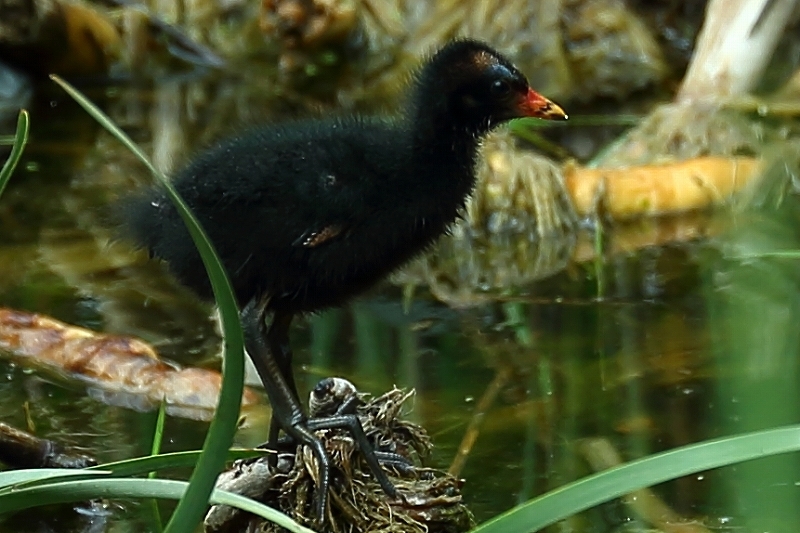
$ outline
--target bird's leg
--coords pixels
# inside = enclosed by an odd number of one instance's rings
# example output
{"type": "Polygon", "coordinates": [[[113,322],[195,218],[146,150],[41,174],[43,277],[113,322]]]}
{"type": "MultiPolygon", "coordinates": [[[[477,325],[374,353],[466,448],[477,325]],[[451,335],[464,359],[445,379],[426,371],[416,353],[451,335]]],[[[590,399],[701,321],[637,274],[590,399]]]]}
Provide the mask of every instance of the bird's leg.
{"type": "MultiPolygon", "coordinates": [[[[266,308],[254,299],[250,301],[241,313],[241,319],[246,347],[248,352],[270,400],[274,413],[271,419],[269,434],[267,445],[275,445],[281,427],[277,420],[304,416],[296,391],[293,380],[287,383],[280,354],[278,354],[264,343],[268,336],[265,323],[266,308]]],[[[291,352],[289,356],[288,364],[291,364],[291,352]]],[[[274,321],[270,332],[275,326],[274,321]]]]}
{"type": "Polygon", "coordinates": [[[394,454],[376,454],[368,440],[357,417],[353,414],[307,419],[298,400],[291,369],[291,353],[288,348],[288,328],[291,322],[291,314],[276,311],[269,332],[265,332],[265,306],[259,306],[256,301],[251,301],[242,312],[241,318],[244,332],[245,344],[263,384],[272,406],[275,425],[281,429],[298,444],[309,446],[318,464],[317,518],[321,523],[325,514],[330,478],[330,461],[322,442],[315,434],[314,430],[332,428],[345,428],[349,430],[379,483],[388,496],[396,498],[398,494],[396,489],[380,466],[378,456],[392,463],[396,463],[394,454]]]}
{"type": "MultiPolygon", "coordinates": [[[[263,384],[273,410],[273,417],[289,437],[293,438],[296,442],[310,447],[318,465],[318,488],[316,498],[316,517],[319,524],[323,522],[327,505],[327,498],[330,481],[330,461],[321,441],[307,426],[307,419],[292,387],[284,377],[280,363],[265,342],[265,308],[252,300],[241,313],[245,344],[263,384]]],[[[288,328],[291,318],[274,321],[273,326],[288,328]]],[[[281,338],[288,333],[276,331],[276,338],[281,338]]]]}
{"type": "MultiPolygon", "coordinates": [[[[292,354],[288,335],[289,327],[293,317],[291,313],[277,311],[266,335],[266,339],[270,351],[274,356],[281,374],[297,404],[301,405],[293,373],[292,362],[292,354]]],[[[270,423],[268,443],[273,446],[278,444],[278,438],[281,428],[278,417],[272,416],[270,423]]]]}

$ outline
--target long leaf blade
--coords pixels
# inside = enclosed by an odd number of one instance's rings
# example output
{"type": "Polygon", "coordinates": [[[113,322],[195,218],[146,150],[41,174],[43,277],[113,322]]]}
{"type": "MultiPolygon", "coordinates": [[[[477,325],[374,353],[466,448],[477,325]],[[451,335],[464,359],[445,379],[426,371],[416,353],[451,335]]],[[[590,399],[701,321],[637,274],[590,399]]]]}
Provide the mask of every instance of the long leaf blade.
{"type": "Polygon", "coordinates": [[[514,508],[478,526],[472,533],[511,533],[534,532],[594,506],[637,490],[687,475],[754,459],[800,450],[800,424],[781,428],[761,431],[706,441],[646,457],[573,482],[514,508]]]}
{"type": "MultiPolygon", "coordinates": [[[[200,451],[184,451],[154,455],[123,460],[90,467],[86,470],[96,469],[108,471],[119,477],[138,475],[166,469],[191,467],[196,464],[201,453],[200,451]]],[[[226,461],[252,458],[264,455],[265,450],[245,449],[232,449],[227,452],[226,461]]]]}
{"type": "Polygon", "coordinates": [[[1,196],[10,178],[17,166],[28,141],[29,125],[29,116],[27,111],[23,109],[19,112],[16,131],[11,152],[7,160],[0,171],[0,194],[1,196]]]}
{"type": "Polygon", "coordinates": [[[222,469],[237,426],[241,399],[243,391],[244,361],[243,337],[236,301],[228,278],[212,244],[199,223],[167,178],[153,166],[142,150],[97,107],[75,88],[57,76],[51,75],[52,79],[108,131],[133,152],[160,182],[177,208],[201,256],[210,279],[215,299],[220,312],[224,340],[223,379],[217,410],[206,437],[202,452],[192,473],[189,487],[177,506],[165,530],[169,533],[192,533],[202,517],[217,476],[222,469]]]}
{"type": "MultiPolygon", "coordinates": [[[[15,512],[40,505],[42,500],[52,503],[66,503],[97,498],[141,498],[182,499],[189,484],[185,481],[157,479],[105,478],[73,481],[59,481],[0,495],[0,509],[5,513],[15,512]]],[[[215,489],[210,496],[210,503],[229,505],[254,514],[272,522],[294,533],[314,533],[312,530],[294,522],[291,518],[270,507],[240,495],[226,491],[215,489]]]]}
{"type": "Polygon", "coordinates": [[[4,471],[0,472],[0,494],[4,491],[17,489],[19,485],[42,481],[50,481],[57,477],[78,477],[85,478],[100,475],[107,475],[111,472],[106,471],[96,470],[89,471],[76,469],[72,470],[68,469],[52,468],[42,468],[40,469],[24,469],[4,471]]]}

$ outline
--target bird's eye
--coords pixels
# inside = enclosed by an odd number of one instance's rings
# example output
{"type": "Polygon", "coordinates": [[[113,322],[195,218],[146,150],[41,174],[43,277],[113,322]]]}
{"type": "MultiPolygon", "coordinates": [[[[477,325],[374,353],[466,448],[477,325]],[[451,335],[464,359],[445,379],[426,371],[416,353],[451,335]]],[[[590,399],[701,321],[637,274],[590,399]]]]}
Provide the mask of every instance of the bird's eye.
{"type": "Polygon", "coordinates": [[[504,80],[496,80],[492,82],[490,90],[491,90],[491,94],[495,97],[503,97],[507,96],[510,92],[511,88],[508,82],[504,80]]]}

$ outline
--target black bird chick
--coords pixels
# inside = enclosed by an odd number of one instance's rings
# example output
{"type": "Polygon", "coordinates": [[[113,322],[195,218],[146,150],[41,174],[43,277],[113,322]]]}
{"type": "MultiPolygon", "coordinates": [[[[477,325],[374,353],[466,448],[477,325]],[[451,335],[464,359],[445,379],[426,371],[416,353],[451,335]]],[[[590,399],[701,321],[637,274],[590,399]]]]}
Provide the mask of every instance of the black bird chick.
{"type": "MultiPolygon", "coordinates": [[[[269,441],[275,443],[280,429],[296,442],[310,446],[320,464],[317,518],[324,516],[329,476],[327,456],[314,430],[335,427],[349,428],[382,488],[393,498],[398,494],[378,462],[398,459],[372,449],[352,413],[309,419],[300,405],[293,377],[288,331],[293,317],[345,303],[430,246],[455,220],[476,183],[474,171],[481,138],[497,125],[518,117],[567,119],[561,108],[529,88],[526,78],[504,57],[484,43],[463,39],[444,46],[419,70],[401,117],[394,119],[353,116],[265,125],[225,140],[194,158],[175,178],[174,185],[207,231],[229,274],[242,312],[246,344],[274,409],[269,441]],[[268,330],[265,321],[270,313],[272,317],[268,330]]],[[[211,289],[201,260],[178,213],[162,191],[156,189],[126,203],[122,213],[129,234],[155,256],[167,262],[175,277],[202,297],[211,297],[211,289]]]]}

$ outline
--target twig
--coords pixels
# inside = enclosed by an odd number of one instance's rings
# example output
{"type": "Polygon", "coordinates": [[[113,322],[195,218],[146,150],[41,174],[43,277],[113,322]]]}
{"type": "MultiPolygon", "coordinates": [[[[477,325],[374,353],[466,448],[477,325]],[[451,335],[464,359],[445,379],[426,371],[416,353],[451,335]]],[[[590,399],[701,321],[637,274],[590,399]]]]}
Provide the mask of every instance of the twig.
{"type": "Polygon", "coordinates": [[[145,15],[148,24],[152,30],[165,36],[168,40],[167,48],[175,57],[199,66],[215,68],[221,68],[226,65],[226,61],[208,47],[194,41],[174,25],[170,24],[151,12],[144,6],[131,0],[106,0],[111,3],[132,10],[138,11],[145,15]]]}
{"type": "MultiPolygon", "coordinates": [[[[709,529],[696,521],[688,521],[677,513],[649,489],[642,489],[633,492],[623,497],[622,501],[628,506],[643,520],[664,533],[712,533],[709,529]]],[[[595,471],[605,470],[619,465],[623,462],[618,453],[606,438],[590,438],[582,440],[579,446],[579,450],[595,471]]]]}
{"type": "Polygon", "coordinates": [[[497,371],[493,380],[490,382],[485,391],[477,403],[472,418],[460,443],[456,454],[448,470],[449,474],[455,477],[459,476],[474,445],[477,439],[486,413],[495,401],[499,393],[510,378],[511,372],[509,368],[504,366],[497,371]]]}

